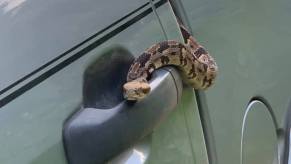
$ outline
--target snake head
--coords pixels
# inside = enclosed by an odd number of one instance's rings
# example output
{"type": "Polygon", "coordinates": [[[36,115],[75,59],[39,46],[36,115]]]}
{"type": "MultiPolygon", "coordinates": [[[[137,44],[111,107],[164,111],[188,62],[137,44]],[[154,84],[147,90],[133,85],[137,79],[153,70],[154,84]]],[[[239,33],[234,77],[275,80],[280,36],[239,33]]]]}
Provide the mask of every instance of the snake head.
{"type": "Polygon", "coordinates": [[[146,82],[134,81],[130,81],[132,82],[128,82],[123,85],[123,94],[125,99],[130,100],[140,100],[144,98],[150,91],[151,89],[148,83],[146,82]]]}

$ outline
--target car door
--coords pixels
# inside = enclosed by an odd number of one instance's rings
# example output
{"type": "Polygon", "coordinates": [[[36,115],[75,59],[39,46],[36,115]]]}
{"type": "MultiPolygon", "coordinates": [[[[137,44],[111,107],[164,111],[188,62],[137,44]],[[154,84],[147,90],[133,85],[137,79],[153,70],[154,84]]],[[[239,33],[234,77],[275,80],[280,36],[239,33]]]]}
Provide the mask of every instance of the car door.
{"type": "Polygon", "coordinates": [[[289,71],[290,52],[290,21],[286,21],[290,16],[290,1],[265,1],[257,0],[253,1],[243,0],[236,1],[220,0],[216,1],[184,0],[179,1],[171,1],[176,5],[177,11],[196,37],[206,46],[217,61],[219,68],[219,75],[214,88],[204,93],[198,93],[205,116],[205,124],[209,124],[212,129],[205,129],[207,134],[206,139],[213,149],[209,159],[214,163],[226,164],[239,163],[287,163],[286,156],[284,158],[284,146],[289,147],[290,126],[285,126],[290,124],[290,105],[290,91],[289,86],[291,79],[289,71]],[[284,144],[284,140],[288,140],[284,144]]]}
{"type": "MultiPolygon", "coordinates": [[[[2,54],[1,64],[0,127],[0,161],[5,164],[26,163],[77,163],[70,157],[71,149],[76,142],[69,142],[66,133],[75,118],[80,118],[78,114],[90,110],[98,111],[97,117],[107,113],[109,108],[117,109],[119,103],[125,103],[123,99],[120,99],[121,91],[113,87],[120,86],[125,72],[133,58],[137,56],[144,50],[153,44],[168,39],[182,40],[177,23],[169,2],[164,0],[152,2],[147,0],[121,2],[113,1],[40,1],[29,0],[25,1],[4,1],[1,5],[1,36],[0,43],[2,54]]],[[[181,93],[182,83],[177,72],[171,68],[165,68],[156,73],[151,83],[155,87],[152,95],[144,102],[139,102],[130,106],[133,111],[149,111],[149,116],[155,116],[155,110],[160,111],[151,123],[152,118],[134,114],[125,118],[125,122],[136,118],[149,119],[143,124],[124,124],[130,134],[132,129],[142,133],[135,133],[134,137],[128,135],[125,146],[111,145],[104,148],[113,154],[94,154],[98,159],[111,160],[120,163],[126,163],[134,158],[125,154],[117,155],[124,151],[138,150],[143,144],[148,156],[140,162],[157,163],[207,163],[207,155],[200,117],[193,89],[185,87],[181,93]],[[135,125],[145,125],[142,129],[135,125]]],[[[114,133],[119,130],[114,126],[103,129],[114,133]]],[[[118,143],[123,143],[124,140],[112,138],[118,143]]],[[[99,145],[91,145],[89,149],[97,147],[99,145]]],[[[90,133],[81,133],[86,137],[90,133]]],[[[101,133],[100,137],[108,135],[101,133]]],[[[100,121],[104,121],[103,116],[100,121]]]]}

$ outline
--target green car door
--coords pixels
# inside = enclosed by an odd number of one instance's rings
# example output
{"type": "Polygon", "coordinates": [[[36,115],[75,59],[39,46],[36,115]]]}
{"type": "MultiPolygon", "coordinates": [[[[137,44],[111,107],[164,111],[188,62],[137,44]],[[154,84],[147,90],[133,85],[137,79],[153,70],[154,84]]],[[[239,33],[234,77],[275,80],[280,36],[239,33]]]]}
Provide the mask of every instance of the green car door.
{"type": "Polygon", "coordinates": [[[206,1],[198,0],[180,0],[178,1],[172,1],[175,6],[182,20],[191,28],[194,35],[202,43],[207,47],[216,60],[219,66],[219,75],[216,82],[215,87],[206,92],[200,92],[198,93],[202,108],[204,124],[211,128],[206,128],[206,140],[210,149],[209,157],[210,163],[228,164],[239,163],[243,164],[268,163],[288,163],[289,142],[290,128],[290,85],[291,80],[290,67],[290,43],[291,37],[290,33],[291,25],[289,20],[290,14],[290,1],[281,0],[277,1],[265,0],[256,0],[252,1],[246,0],[231,1],[231,0],[206,1]]]}
{"type": "MultiPolygon", "coordinates": [[[[130,63],[126,63],[139,55],[151,45],[164,40],[174,39],[182,42],[182,37],[173,11],[169,2],[164,0],[151,2],[145,0],[137,1],[129,0],[121,3],[114,1],[62,1],[38,1],[28,0],[17,4],[10,2],[1,5],[2,11],[0,19],[3,24],[0,28],[1,34],[0,45],[2,53],[1,65],[0,130],[0,162],[4,164],[26,163],[45,164],[56,163],[54,164],[77,163],[70,157],[71,150],[76,142],[71,143],[66,137],[67,129],[73,121],[81,113],[88,110],[97,111],[101,116],[117,108],[119,104],[125,101],[120,98],[121,89],[112,84],[119,86],[124,78],[118,71],[125,72],[130,63]],[[86,83],[88,79],[96,83],[96,85],[86,83]],[[95,75],[95,69],[100,71],[95,75]],[[121,77],[113,81],[114,77],[121,77]],[[119,61],[124,61],[123,66],[119,61]]],[[[156,86],[147,100],[132,105],[133,113],[141,111],[150,114],[145,116],[133,114],[125,118],[125,122],[139,118],[146,121],[140,124],[144,128],[139,128],[139,121],[126,125],[125,131],[131,134],[131,129],[142,132],[133,137],[129,135],[126,139],[135,138],[126,142],[111,135],[105,142],[113,143],[104,148],[110,154],[94,154],[93,159],[102,159],[110,163],[208,163],[203,131],[196,100],[194,90],[186,86],[182,87],[182,82],[177,72],[172,68],[165,68],[157,71],[150,85],[156,86]],[[114,145],[115,141],[120,144],[129,143],[122,146],[114,145]],[[111,136],[115,140],[110,140],[111,136]]],[[[119,130],[114,126],[108,126],[104,131],[115,134],[119,130]]],[[[89,124],[93,115],[87,120],[81,120],[89,124]]],[[[106,120],[102,117],[94,121],[100,122],[106,120]]],[[[89,137],[88,133],[81,133],[81,136],[89,137]]],[[[93,149],[101,145],[89,145],[93,149]]],[[[99,135],[99,137],[106,136],[108,133],[99,135]]]]}

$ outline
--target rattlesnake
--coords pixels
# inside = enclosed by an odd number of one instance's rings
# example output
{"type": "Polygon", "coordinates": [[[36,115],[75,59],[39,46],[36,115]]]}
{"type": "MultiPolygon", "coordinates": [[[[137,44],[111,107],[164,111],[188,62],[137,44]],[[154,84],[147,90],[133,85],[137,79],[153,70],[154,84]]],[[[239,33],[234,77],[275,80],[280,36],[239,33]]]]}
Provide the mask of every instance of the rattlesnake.
{"type": "Polygon", "coordinates": [[[180,70],[183,78],[183,81],[190,85],[195,89],[206,89],[212,85],[215,79],[217,74],[218,68],[215,61],[203,47],[194,39],[183,25],[179,25],[183,36],[185,44],[172,40],[165,41],[155,44],[142,53],[139,57],[135,59],[131,66],[127,75],[127,82],[123,86],[123,90],[124,98],[128,100],[140,100],[144,98],[151,90],[148,81],[153,71],[161,67],[170,65],[175,66],[180,70]]]}

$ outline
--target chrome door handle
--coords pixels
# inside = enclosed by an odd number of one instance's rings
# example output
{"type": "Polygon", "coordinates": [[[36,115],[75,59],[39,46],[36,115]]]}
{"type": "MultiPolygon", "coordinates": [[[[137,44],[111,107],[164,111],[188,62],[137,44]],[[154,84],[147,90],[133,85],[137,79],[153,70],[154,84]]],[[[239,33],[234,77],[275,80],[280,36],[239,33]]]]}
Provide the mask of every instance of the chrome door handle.
{"type": "MultiPolygon", "coordinates": [[[[123,100],[108,109],[103,109],[96,107],[89,107],[89,106],[82,108],[68,119],[64,126],[63,134],[64,142],[67,158],[70,164],[88,164],[103,163],[107,161],[135,143],[140,139],[152,132],[155,127],[175,108],[181,96],[182,88],[182,83],[178,72],[174,69],[170,67],[165,67],[154,72],[150,85],[152,89],[150,94],[144,99],[135,103],[130,102],[123,100]]],[[[126,56],[130,56],[125,52],[127,51],[119,50],[121,54],[115,53],[107,54],[106,58],[111,59],[117,59],[106,64],[114,63],[118,65],[119,57],[123,58],[126,56]]],[[[122,96],[122,90],[120,90],[120,96],[122,96]]],[[[101,64],[97,65],[101,68],[101,64]]],[[[130,66],[130,60],[128,64],[130,66]]],[[[125,75],[128,72],[124,72],[125,75]]]]}

